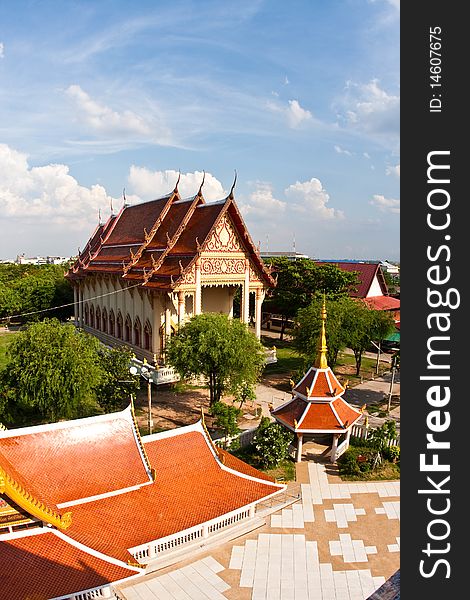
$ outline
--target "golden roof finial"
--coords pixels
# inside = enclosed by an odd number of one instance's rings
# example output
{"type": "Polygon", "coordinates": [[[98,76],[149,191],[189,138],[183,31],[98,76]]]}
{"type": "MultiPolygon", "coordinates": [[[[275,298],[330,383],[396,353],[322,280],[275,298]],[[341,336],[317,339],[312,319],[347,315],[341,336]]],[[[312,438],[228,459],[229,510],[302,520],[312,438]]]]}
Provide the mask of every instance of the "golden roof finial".
{"type": "Polygon", "coordinates": [[[322,307],[321,312],[321,318],[322,320],[320,337],[318,342],[317,351],[317,356],[314,365],[317,368],[324,369],[328,368],[327,359],[326,329],[326,319],[327,315],[326,308],[326,300],[324,294],[322,307]]]}

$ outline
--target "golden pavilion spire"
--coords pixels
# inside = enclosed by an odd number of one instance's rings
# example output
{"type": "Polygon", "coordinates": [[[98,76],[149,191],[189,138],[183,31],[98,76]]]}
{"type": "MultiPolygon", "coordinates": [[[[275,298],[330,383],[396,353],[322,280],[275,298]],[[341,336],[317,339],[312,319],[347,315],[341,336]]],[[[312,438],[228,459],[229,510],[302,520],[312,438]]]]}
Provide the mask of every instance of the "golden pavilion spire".
{"type": "Polygon", "coordinates": [[[326,329],[326,318],[327,314],[326,309],[326,300],[324,294],[323,301],[321,312],[321,321],[322,319],[320,337],[318,341],[317,350],[317,354],[314,366],[320,369],[328,369],[327,358],[326,329]]]}

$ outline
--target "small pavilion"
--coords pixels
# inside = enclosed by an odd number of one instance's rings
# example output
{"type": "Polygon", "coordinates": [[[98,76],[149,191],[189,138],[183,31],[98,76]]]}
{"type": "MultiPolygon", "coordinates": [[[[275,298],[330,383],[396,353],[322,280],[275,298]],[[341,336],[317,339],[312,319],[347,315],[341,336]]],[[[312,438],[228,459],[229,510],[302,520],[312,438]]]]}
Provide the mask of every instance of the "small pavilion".
{"type": "Polygon", "coordinates": [[[272,410],[271,414],[277,422],[294,432],[296,437],[296,462],[300,462],[302,455],[302,446],[304,442],[319,439],[324,439],[325,435],[331,435],[331,443],[330,460],[333,464],[339,456],[349,445],[350,434],[352,426],[361,418],[362,412],[351,406],[342,398],[345,390],[327,363],[327,349],[325,328],[326,318],[326,308],[324,300],[321,312],[322,321],[317,356],[314,364],[292,390],[292,399],[277,408],[272,410]]]}

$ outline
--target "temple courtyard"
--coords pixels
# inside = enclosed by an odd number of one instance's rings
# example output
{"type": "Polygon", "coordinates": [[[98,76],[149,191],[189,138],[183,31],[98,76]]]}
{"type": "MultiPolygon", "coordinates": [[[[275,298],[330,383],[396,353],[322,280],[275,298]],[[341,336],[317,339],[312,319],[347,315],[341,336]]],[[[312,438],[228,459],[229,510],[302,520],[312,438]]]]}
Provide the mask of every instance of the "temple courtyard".
{"type": "Polygon", "coordinates": [[[365,600],[399,569],[400,545],[400,481],[343,482],[336,473],[335,467],[305,445],[303,462],[297,464],[296,483],[289,483],[290,497],[301,496],[288,506],[265,517],[265,523],[255,530],[209,548],[196,548],[178,562],[133,581],[119,585],[118,594],[124,600],[349,600],[365,600]]]}

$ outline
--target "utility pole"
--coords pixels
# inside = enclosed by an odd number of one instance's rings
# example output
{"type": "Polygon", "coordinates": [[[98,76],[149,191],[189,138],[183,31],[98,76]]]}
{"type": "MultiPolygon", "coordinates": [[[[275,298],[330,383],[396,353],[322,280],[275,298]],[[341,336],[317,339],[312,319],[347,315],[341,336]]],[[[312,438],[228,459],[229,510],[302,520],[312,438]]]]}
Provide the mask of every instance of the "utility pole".
{"type": "Polygon", "coordinates": [[[397,362],[397,356],[393,355],[391,359],[391,380],[389,393],[388,402],[388,413],[390,412],[392,393],[393,387],[396,368],[397,362]]]}

